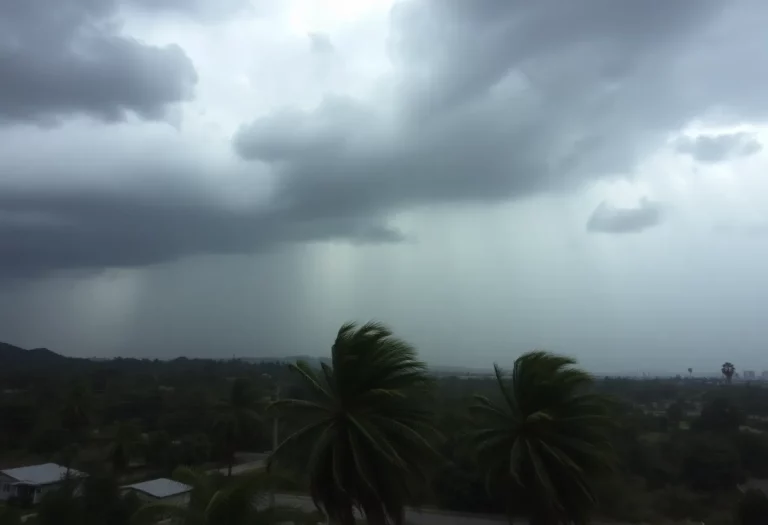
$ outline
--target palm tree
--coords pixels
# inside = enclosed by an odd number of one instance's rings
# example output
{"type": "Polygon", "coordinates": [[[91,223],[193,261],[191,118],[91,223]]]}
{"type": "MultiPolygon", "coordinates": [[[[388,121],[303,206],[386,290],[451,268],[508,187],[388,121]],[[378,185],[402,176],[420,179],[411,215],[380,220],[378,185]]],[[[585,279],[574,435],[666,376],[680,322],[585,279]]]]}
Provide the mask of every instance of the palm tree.
{"type": "Polygon", "coordinates": [[[54,455],[55,460],[66,467],[65,478],[69,479],[72,468],[80,453],[80,450],[77,443],[69,443],[60,450],[54,455]]]}
{"type": "Polygon", "coordinates": [[[88,436],[88,431],[93,421],[93,399],[90,391],[85,383],[77,382],[67,391],[59,409],[61,427],[64,431],[66,444],[56,455],[66,468],[66,477],[69,477],[72,465],[79,455],[79,446],[88,436]]]}
{"type": "Polygon", "coordinates": [[[752,488],[746,490],[738,506],[735,525],[758,525],[768,523],[768,498],[762,490],[752,488]]]}
{"type": "Polygon", "coordinates": [[[726,377],[726,382],[730,384],[733,376],[735,372],[735,368],[733,364],[729,362],[726,362],[722,365],[721,370],[722,374],[726,377]]]}
{"type": "Polygon", "coordinates": [[[298,463],[308,475],[311,495],[318,509],[324,511],[331,521],[344,525],[355,524],[355,509],[361,511],[371,525],[382,525],[388,522],[398,525],[403,522],[405,505],[411,503],[428,481],[427,470],[431,460],[439,457],[428,438],[437,436],[427,402],[434,386],[425,364],[417,358],[416,351],[380,323],[370,322],[359,327],[354,323],[346,323],[339,329],[332,351],[332,365],[323,363],[318,371],[302,360],[291,366],[311,392],[312,400],[284,399],[276,401],[270,406],[291,421],[299,421],[303,426],[284,440],[273,452],[268,463],[268,469],[275,463],[298,463]]]}
{"type": "Polygon", "coordinates": [[[91,393],[86,385],[82,383],[76,383],[67,393],[61,410],[62,426],[73,435],[76,439],[81,439],[92,421],[92,416],[93,402],[91,393]]]}
{"type": "Polygon", "coordinates": [[[293,507],[283,506],[269,507],[265,505],[265,498],[268,490],[273,484],[274,478],[262,470],[253,471],[235,478],[222,479],[221,475],[212,475],[186,467],[179,467],[174,473],[173,478],[192,487],[189,504],[185,506],[168,502],[155,502],[144,505],[133,516],[132,523],[136,525],[155,523],[160,519],[169,519],[171,523],[185,525],[273,525],[284,522],[305,523],[317,523],[321,519],[320,515],[307,513],[293,507]]]}
{"type": "Polygon", "coordinates": [[[36,510],[38,516],[25,522],[40,525],[75,525],[94,524],[127,525],[132,515],[140,505],[138,498],[133,494],[122,494],[118,480],[110,474],[98,471],[83,480],[68,480],[52,490],[44,494],[36,510]]]}
{"type": "Polygon", "coordinates": [[[177,456],[174,452],[174,445],[170,435],[165,431],[161,430],[148,433],[147,435],[142,437],[140,444],[140,448],[143,453],[144,459],[149,466],[160,469],[167,473],[171,473],[177,464],[177,456]]]}
{"type": "Polygon", "coordinates": [[[115,430],[114,440],[110,448],[109,457],[110,462],[115,473],[119,473],[125,470],[129,465],[131,458],[135,456],[141,442],[141,432],[137,425],[130,423],[120,423],[115,430]]]}
{"type": "Polygon", "coordinates": [[[239,378],[233,383],[229,399],[225,402],[217,405],[214,420],[214,431],[223,441],[227,462],[228,477],[232,475],[232,469],[234,462],[234,458],[238,442],[248,435],[254,428],[262,423],[262,419],[255,409],[255,401],[250,383],[245,378],[239,378]]]}
{"type": "Polygon", "coordinates": [[[612,426],[607,398],[591,392],[592,377],[576,367],[573,359],[539,351],[523,354],[515,361],[511,377],[505,377],[498,365],[494,368],[500,396],[493,399],[477,395],[472,411],[478,429],[472,435],[479,461],[486,473],[488,484],[497,483],[511,494],[509,500],[518,499],[532,524],[586,523],[597,500],[590,482],[594,475],[612,466],[615,456],[608,437],[612,426]]]}

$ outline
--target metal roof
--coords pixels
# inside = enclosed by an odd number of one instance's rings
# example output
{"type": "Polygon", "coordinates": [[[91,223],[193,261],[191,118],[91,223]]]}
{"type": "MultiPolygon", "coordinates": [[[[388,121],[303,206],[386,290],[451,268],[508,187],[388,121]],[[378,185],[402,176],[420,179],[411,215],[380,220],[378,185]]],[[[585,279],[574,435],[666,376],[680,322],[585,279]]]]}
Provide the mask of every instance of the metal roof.
{"type": "MultiPolygon", "coordinates": [[[[67,476],[67,468],[63,466],[53,463],[44,463],[46,464],[35,465],[10,469],[0,470],[1,473],[14,479],[18,482],[34,485],[45,485],[60,482],[67,476]]],[[[73,469],[69,469],[69,477],[83,477],[87,474],[73,469]]]]}
{"type": "Polygon", "coordinates": [[[191,486],[166,478],[159,478],[124,486],[121,488],[136,490],[144,493],[156,498],[160,499],[188,492],[193,488],[191,486]]]}

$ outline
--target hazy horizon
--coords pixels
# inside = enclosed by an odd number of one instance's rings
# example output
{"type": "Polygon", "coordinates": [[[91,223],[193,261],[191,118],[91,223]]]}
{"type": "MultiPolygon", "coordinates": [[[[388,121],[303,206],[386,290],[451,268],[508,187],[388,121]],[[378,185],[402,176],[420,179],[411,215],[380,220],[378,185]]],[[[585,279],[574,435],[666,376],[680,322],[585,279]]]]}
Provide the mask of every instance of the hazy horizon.
{"type": "Polygon", "coordinates": [[[716,370],[726,359],[742,369],[768,370],[766,307],[768,303],[768,125],[768,62],[764,59],[768,4],[754,0],[683,0],[659,4],[642,1],[569,0],[454,2],[441,0],[46,0],[34,2],[1,2],[0,77],[14,81],[0,83],[0,341],[81,356],[133,356],[322,355],[343,321],[378,319],[415,346],[427,363],[484,368],[536,347],[575,356],[593,370],[716,370]]]}
{"type": "MultiPolygon", "coordinates": [[[[58,349],[35,346],[25,348],[26,350],[44,348],[69,357],[77,357],[90,359],[105,360],[117,358],[126,358],[171,360],[181,358],[218,359],[216,360],[239,359],[251,362],[288,360],[301,358],[312,359],[331,359],[330,351],[316,354],[308,353],[297,353],[280,356],[267,354],[242,354],[221,352],[221,355],[164,355],[160,353],[138,353],[131,355],[101,356],[97,355],[84,355],[63,352],[58,349]]],[[[700,368],[690,367],[694,371],[689,375],[688,367],[681,369],[673,367],[665,367],[660,363],[656,365],[652,364],[636,368],[623,366],[617,361],[606,366],[598,361],[594,362],[579,360],[579,364],[585,366],[592,374],[601,375],[634,376],[639,377],[646,376],[673,377],[677,375],[699,377],[707,377],[720,376],[720,367],[722,363],[707,367],[706,365],[700,368]]],[[[458,362],[425,360],[429,366],[447,370],[452,369],[491,373],[494,363],[505,369],[510,369],[516,357],[525,352],[511,353],[502,359],[485,364],[469,362],[465,364],[458,362]]],[[[764,370],[768,370],[768,364],[764,368],[757,366],[737,366],[736,372],[739,376],[745,371],[754,371],[758,379],[764,370]]],[[[574,353],[561,352],[570,355],[578,359],[578,355],[574,353]]],[[[0,343],[13,344],[6,341],[0,341],[0,343]]]]}

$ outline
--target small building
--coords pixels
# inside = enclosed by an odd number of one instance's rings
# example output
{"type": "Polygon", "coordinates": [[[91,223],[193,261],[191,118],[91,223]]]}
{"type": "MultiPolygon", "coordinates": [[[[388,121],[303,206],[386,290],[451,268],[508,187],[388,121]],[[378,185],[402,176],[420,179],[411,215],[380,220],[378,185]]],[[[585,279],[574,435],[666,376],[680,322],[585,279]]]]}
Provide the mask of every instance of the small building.
{"type": "Polygon", "coordinates": [[[184,506],[188,505],[192,487],[180,482],[165,478],[160,478],[127,485],[122,487],[123,493],[129,492],[133,492],[142,500],[148,502],[155,502],[162,501],[184,506]]]}
{"type": "Polygon", "coordinates": [[[86,477],[85,473],[53,463],[43,464],[10,469],[0,470],[0,502],[16,498],[27,504],[37,504],[44,494],[59,487],[67,478],[74,479],[86,477]]]}

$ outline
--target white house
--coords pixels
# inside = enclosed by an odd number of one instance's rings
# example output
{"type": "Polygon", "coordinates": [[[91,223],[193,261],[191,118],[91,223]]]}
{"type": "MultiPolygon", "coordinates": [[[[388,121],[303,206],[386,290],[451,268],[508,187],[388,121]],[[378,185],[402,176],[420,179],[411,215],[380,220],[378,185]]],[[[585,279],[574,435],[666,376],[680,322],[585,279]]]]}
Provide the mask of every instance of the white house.
{"type": "MultiPolygon", "coordinates": [[[[10,469],[0,470],[0,502],[16,497],[37,505],[45,493],[58,488],[67,476],[67,467],[52,463],[43,464],[10,469]]],[[[69,479],[84,478],[88,474],[69,468],[69,479]]]]}
{"type": "Polygon", "coordinates": [[[142,500],[148,502],[153,502],[162,501],[184,506],[188,505],[192,487],[180,482],[165,478],[159,478],[124,486],[122,488],[123,492],[133,492],[142,500]]]}

